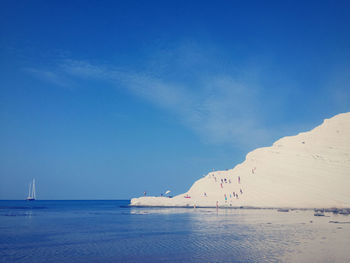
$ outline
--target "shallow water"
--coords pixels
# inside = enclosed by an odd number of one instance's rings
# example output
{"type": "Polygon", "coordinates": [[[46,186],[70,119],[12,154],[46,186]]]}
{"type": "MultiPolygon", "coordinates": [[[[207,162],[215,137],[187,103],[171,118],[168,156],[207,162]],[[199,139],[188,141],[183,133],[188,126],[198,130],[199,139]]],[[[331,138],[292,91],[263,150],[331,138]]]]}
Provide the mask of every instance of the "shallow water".
{"type": "Polygon", "coordinates": [[[120,201],[0,201],[0,262],[347,262],[350,257],[350,216],[327,214],[327,217],[315,217],[312,211],[301,211],[279,212],[275,210],[224,209],[192,208],[127,208],[129,201],[120,201]],[[335,220],[339,223],[328,223],[335,220]]]}

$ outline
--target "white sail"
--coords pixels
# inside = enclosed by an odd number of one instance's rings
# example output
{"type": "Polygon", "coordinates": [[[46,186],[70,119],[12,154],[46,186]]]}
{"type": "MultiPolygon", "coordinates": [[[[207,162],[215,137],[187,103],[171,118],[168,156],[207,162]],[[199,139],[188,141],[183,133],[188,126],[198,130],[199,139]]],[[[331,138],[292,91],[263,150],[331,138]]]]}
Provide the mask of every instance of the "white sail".
{"type": "Polygon", "coordinates": [[[32,187],[30,182],[29,184],[29,188],[27,200],[28,199],[31,197],[31,189],[32,187]]]}
{"type": "Polygon", "coordinates": [[[35,199],[36,199],[35,183],[35,179],[33,179],[33,183],[32,194],[32,198],[35,199]]]}
{"type": "Polygon", "coordinates": [[[29,190],[27,200],[30,201],[35,200],[36,198],[35,183],[35,179],[33,179],[32,183],[29,183],[29,190]]]}

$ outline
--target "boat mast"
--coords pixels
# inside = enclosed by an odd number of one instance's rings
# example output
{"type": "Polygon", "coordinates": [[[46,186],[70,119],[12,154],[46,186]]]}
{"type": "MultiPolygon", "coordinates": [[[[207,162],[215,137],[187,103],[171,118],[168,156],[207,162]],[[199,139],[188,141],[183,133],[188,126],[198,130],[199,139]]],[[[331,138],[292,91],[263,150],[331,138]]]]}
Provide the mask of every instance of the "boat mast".
{"type": "Polygon", "coordinates": [[[35,179],[33,179],[33,185],[32,194],[32,198],[36,199],[35,186],[35,179]]]}
{"type": "Polygon", "coordinates": [[[31,190],[32,186],[31,188],[31,183],[29,183],[29,187],[28,198],[31,197],[31,190]]]}

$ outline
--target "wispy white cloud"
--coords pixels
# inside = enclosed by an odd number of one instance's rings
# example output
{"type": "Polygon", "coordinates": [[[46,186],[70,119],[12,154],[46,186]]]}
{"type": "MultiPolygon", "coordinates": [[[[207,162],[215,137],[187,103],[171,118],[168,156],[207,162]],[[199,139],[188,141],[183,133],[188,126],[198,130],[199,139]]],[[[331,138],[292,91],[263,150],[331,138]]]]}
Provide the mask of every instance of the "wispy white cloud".
{"type": "Polygon", "coordinates": [[[116,84],[117,87],[122,87],[128,90],[132,95],[140,97],[149,102],[155,105],[171,112],[185,125],[194,131],[207,141],[213,143],[227,143],[239,145],[249,145],[262,142],[268,135],[267,130],[260,126],[257,113],[258,87],[250,87],[246,84],[238,81],[229,76],[208,76],[202,79],[197,82],[198,87],[192,88],[180,83],[165,80],[155,77],[145,72],[125,72],[103,65],[93,65],[85,61],[64,60],[55,71],[49,71],[31,70],[31,72],[40,78],[58,85],[63,86],[67,85],[67,79],[76,78],[91,78],[116,84]]]}
{"type": "Polygon", "coordinates": [[[73,83],[71,79],[66,77],[60,73],[52,70],[44,70],[33,68],[24,68],[24,70],[37,78],[38,78],[44,81],[49,82],[55,85],[63,87],[70,87],[74,84],[73,83]]]}
{"type": "Polygon", "coordinates": [[[110,66],[102,65],[93,65],[85,61],[66,60],[60,67],[64,73],[74,77],[83,78],[91,78],[114,83],[117,87],[121,87],[128,90],[132,95],[140,97],[153,104],[175,114],[182,123],[194,131],[207,141],[211,143],[227,143],[239,146],[251,146],[264,141],[270,137],[270,131],[263,127],[263,123],[259,119],[259,102],[260,87],[255,84],[249,84],[226,75],[219,75],[207,76],[197,80],[196,87],[192,87],[187,86],[183,83],[179,83],[152,76],[152,72],[123,72],[110,66]]]}
{"type": "Polygon", "coordinates": [[[206,142],[220,144],[231,144],[239,147],[250,148],[266,144],[276,134],[263,123],[264,116],[261,111],[263,90],[259,83],[259,79],[255,70],[235,72],[234,75],[211,68],[212,58],[208,58],[199,52],[191,52],[184,48],[179,51],[168,54],[162,54],[149,61],[147,66],[142,70],[122,70],[112,65],[91,63],[86,61],[67,59],[61,60],[52,71],[41,71],[37,69],[31,71],[34,75],[58,85],[65,86],[69,81],[77,83],[83,79],[92,79],[96,81],[107,82],[118,88],[122,88],[128,91],[130,95],[139,97],[152,104],[171,113],[179,121],[196,133],[206,142]]]}

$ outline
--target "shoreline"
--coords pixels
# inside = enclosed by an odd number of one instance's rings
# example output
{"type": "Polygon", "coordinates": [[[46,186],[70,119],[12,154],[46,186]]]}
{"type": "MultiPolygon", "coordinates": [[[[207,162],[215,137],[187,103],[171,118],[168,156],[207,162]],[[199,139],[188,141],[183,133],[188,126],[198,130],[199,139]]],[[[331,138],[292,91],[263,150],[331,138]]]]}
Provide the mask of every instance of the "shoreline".
{"type": "Polygon", "coordinates": [[[241,209],[246,210],[275,210],[279,212],[300,211],[313,211],[317,212],[330,213],[344,215],[350,215],[350,208],[306,208],[284,207],[260,207],[242,206],[238,207],[230,206],[217,206],[219,207],[211,206],[169,206],[153,205],[155,206],[149,205],[133,205],[129,204],[128,207],[135,208],[186,208],[191,209],[204,208],[209,209],[207,208],[220,209],[228,209],[237,210],[241,209]]]}

